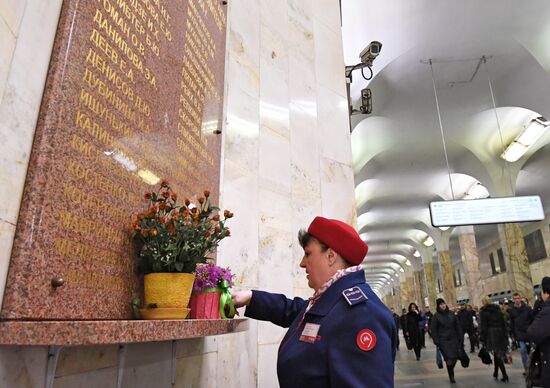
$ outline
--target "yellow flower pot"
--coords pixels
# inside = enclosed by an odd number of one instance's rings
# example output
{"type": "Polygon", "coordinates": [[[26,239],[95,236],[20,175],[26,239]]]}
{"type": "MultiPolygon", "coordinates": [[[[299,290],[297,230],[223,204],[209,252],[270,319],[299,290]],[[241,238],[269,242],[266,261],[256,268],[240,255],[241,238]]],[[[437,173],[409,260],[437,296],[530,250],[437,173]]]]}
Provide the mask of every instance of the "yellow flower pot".
{"type": "Polygon", "coordinates": [[[195,277],[195,274],[183,273],[151,273],[144,276],[144,293],[145,305],[156,304],[158,308],[186,308],[189,302],[195,277]]]}

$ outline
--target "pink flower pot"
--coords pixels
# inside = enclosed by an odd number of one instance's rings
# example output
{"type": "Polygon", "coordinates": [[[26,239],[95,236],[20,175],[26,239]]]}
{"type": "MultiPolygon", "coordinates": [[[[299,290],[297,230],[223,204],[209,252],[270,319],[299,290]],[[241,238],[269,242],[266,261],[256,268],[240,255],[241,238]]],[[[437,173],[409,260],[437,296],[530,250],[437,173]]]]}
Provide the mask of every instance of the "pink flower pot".
{"type": "Polygon", "coordinates": [[[222,319],[219,310],[219,304],[221,292],[219,291],[210,291],[208,292],[204,292],[197,294],[192,294],[189,307],[191,308],[190,317],[192,319],[222,319]]]}

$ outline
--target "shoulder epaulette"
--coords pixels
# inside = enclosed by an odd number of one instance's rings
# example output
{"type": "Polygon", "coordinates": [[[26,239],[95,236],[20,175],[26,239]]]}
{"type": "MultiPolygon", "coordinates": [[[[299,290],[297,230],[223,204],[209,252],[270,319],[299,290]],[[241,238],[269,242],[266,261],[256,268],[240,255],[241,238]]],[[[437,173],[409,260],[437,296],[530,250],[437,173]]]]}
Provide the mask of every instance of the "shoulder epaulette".
{"type": "Polygon", "coordinates": [[[362,302],[365,302],[369,299],[361,289],[360,287],[356,286],[354,286],[354,287],[346,289],[342,292],[342,294],[345,299],[350,306],[352,306],[358,304],[362,302]]]}

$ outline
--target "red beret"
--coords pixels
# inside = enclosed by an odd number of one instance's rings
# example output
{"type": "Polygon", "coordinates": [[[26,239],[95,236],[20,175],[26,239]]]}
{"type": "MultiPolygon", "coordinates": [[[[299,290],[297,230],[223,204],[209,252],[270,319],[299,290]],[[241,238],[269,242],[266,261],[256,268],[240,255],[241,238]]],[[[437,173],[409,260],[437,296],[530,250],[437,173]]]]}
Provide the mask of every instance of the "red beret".
{"type": "Polygon", "coordinates": [[[367,253],[368,249],[367,245],[359,236],[355,229],[349,225],[338,220],[321,217],[316,217],[309,226],[308,232],[316,238],[334,250],[344,258],[348,263],[355,265],[361,264],[367,253]]]}

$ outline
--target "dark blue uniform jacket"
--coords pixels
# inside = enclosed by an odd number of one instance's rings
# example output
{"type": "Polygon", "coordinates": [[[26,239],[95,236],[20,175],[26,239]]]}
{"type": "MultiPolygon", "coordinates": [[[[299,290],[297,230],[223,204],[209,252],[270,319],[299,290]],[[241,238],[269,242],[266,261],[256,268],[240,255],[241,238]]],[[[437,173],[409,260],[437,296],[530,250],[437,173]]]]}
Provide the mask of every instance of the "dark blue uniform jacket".
{"type": "Polygon", "coordinates": [[[308,301],[298,298],[291,300],[280,294],[273,294],[261,291],[254,291],[250,304],[246,309],[245,316],[271,322],[277,325],[289,328],[279,348],[277,367],[279,382],[282,388],[293,387],[314,388],[333,387],[337,388],[358,387],[393,388],[394,365],[397,333],[393,318],[390,312],[365,282],[365,272],[361,270],[350,274],[338,280],[326,290],[304,317],[308,301]],[[358,334],[366,328],[376,335],[376,345],[367,351],[361,349],[357,343],[358,334]],[[368,299],[350,305],[343,295],[344,291],[355,286],[359,287],[368,299]],[[320,325],[315,341],[310,343],[299,339],[307,322],[320,325]]]}

